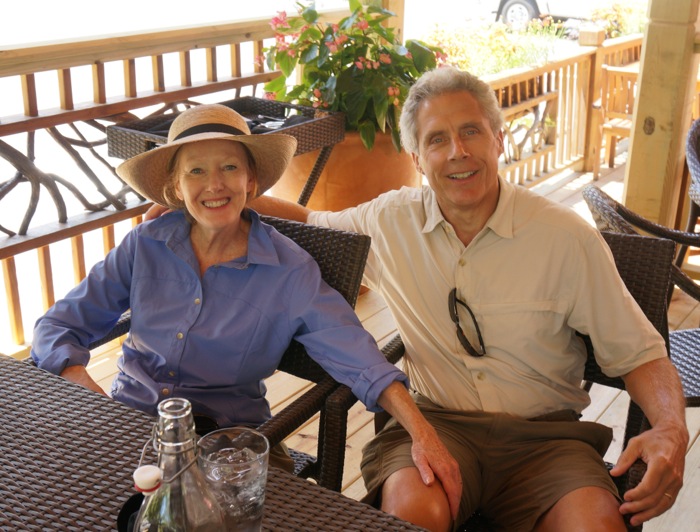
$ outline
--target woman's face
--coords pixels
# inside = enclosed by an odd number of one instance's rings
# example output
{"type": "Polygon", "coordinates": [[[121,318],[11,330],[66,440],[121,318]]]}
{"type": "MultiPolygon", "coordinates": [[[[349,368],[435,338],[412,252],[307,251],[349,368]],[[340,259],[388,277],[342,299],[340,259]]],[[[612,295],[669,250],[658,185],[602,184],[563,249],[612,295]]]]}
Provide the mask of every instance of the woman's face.
{"type": "Polygon", "coordinates": [[[216,230],[229,228],[238,224],[240,217],[249,197],[255,189],[255,176],[249,164],[248,153],[242,144],[226,140],[209,140],[184,145],[178,152],[174,170],[175,174],[175,189],[177,197],[184,202],[189,214],[205,229],[216,230]]]}

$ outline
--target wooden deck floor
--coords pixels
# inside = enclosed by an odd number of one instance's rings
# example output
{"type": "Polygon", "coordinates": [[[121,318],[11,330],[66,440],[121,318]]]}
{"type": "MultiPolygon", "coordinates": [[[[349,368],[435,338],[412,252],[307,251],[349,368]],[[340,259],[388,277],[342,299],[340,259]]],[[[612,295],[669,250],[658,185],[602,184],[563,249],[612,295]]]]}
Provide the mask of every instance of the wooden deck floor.
{"type": "MultiPolygon", "coordinates": [[[[691,437],[687,455],[685,485],[673,510],[645,525],[645,530],[656,531],[696,531],[700,522],[700,459],[700,409],[687,409],[687,418],[691,437]]],[[[365,491],[359,471],[362,445],[373,435],[372,417],[359,402],[350,412],[349,420],[346,458],[343,482],[343,493],[352,498],[358,499],[365,495],[365,491]]],[[[591,391],[592,403],[584,412],[584,419],[598,421],[612,427],[616,433],[615,439],[606,457],[609,461],[615,461],[620,449],[621,424],[624,420],[628,399],[625,392],[614,391],[608,388],[594,386],[591,391]]],[[[380,296],[371,291],[360,296],[356,311],[365,328],[376,338],[380,346],[387,342],[396,332],[393,319],[380,296]]],[[[561,178],[558,183],[539,187],[538,192],[569,206],[592,223],[590,215],[580,193],[581,189],[591,181],[591,174],[573,174],[561,178]]],[[[268,398],[275,413],[307,389],[308,383],[283,374],[276,374],[268,380],[268,398]]],[[[683,294],[675,294],[669,313],[669,322],[672,329],[694,327],[700,323],[700,305],[683,294]]],[[[111,347],[94,356],[87,369],[107,391],[116,371],[116,361],[119,355],[119,348],[111,347]]],[[[314,418],[286,441],[290,447],[315,454],[318,420],[314,418]]],[[[611,170],[605,169],[597,184],[614,197],[621,197],[624,165],[611,170]]]]}

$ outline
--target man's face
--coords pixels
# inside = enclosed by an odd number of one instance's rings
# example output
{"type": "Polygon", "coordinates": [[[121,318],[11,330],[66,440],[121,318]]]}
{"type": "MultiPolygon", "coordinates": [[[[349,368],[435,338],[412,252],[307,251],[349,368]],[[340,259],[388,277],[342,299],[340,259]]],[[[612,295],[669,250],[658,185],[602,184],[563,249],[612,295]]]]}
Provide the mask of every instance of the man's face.
{"type": "Polygon", "coordinates": [[[446,219],[454,224],[459,216],[478,214],[488,217],[495,209],[498,197],[498,160],[503,151],[503,136],[501,132],[494,134],[489,121],[472,95],[464,91],[444,93],[421,103],[417,115],[419,155],[413,155],[414,160],[428,180],[429,184],[436,194],[438,203],[446,219]]]}

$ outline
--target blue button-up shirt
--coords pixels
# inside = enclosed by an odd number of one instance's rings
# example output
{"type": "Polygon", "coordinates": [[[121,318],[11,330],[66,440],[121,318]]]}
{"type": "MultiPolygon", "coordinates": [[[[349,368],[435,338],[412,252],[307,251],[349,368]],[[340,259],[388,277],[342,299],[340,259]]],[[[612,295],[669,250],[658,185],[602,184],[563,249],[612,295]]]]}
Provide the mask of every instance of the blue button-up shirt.
{"type": "Polygon", "coordinates": [[[302,343],[313,358],[338,381],[347,385],[370,410],[378,411],[377,398],[393,380],[408,381],[403,373],[387,362],[346,301],[322,280],[317,265],[305,251],[261,221],[252,210],[247,256],[209,268],[201,278],[189,236],[190,226],[182,213],[172,213],[139,225],[63,299],[57,302],[36,324],[31,355],[40,367],[57,374],[70,365],[87,365],[90,356],[86,345],[106,334],[125,310],[131,308],[132,320],[111,392],[115,399],[155,415],[158,402],[170,396],[185,397],[193,403],[193,412],[214,417],[221,427],[239,424],[259,425],[271,416],[263,380],[274,372],[292,338],[302,343]]]}

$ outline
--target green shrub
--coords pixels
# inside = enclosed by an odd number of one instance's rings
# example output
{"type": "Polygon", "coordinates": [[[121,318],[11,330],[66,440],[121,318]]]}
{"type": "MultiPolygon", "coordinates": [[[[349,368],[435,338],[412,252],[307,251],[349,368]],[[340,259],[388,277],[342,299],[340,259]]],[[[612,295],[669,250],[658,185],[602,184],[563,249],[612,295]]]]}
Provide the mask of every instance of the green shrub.
{"type": "Polygon", "coordinates": [[[479,76],[521,66],[530,66],[544,64],[552,55],[558,40],[563,36],[562,25],[554,22],[548,17],[542,20],[532,20],[524,31],[515,31],[502,22],[495,22],[473,29],[468,32],[458,32],[438,26],[425,38],[426,42],[441,47],[448,57],[448,61],[463,70],[469,71],[479,76]]]}

